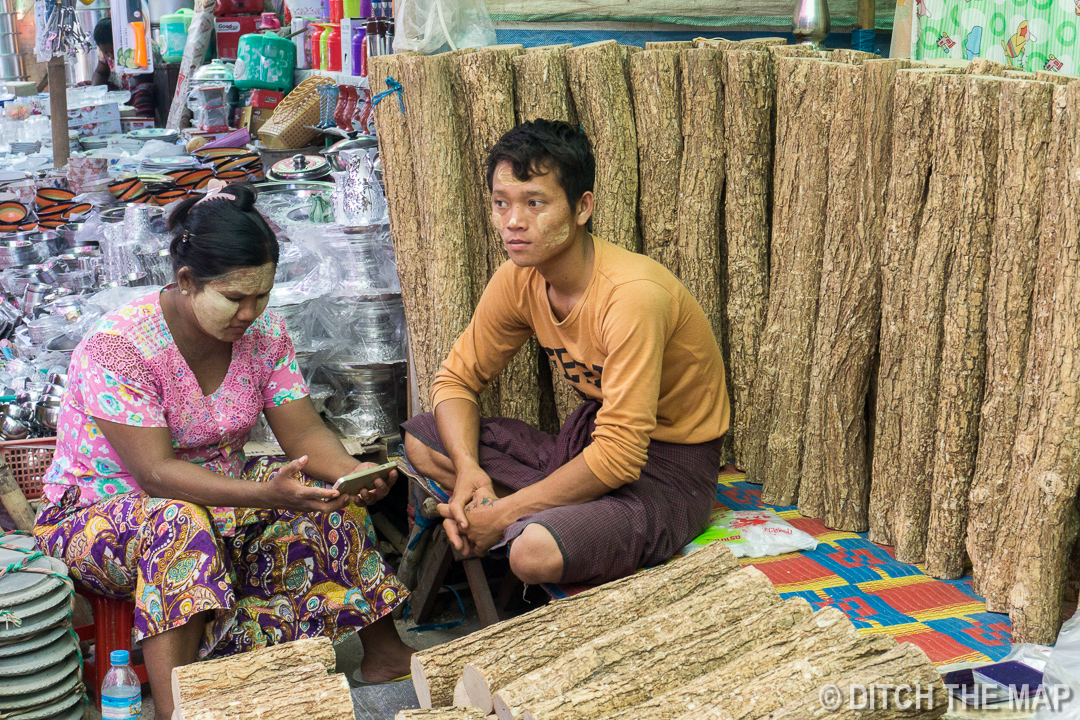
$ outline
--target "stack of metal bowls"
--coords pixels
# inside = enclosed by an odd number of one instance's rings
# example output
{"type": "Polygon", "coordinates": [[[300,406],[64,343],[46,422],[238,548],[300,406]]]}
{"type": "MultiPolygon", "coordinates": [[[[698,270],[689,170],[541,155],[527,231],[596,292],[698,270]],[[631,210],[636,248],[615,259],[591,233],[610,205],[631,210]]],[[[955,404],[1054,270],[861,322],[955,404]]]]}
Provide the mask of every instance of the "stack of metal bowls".
{"type": "Polygon", "coordinates": [[[18,267],[22,267],[43,262],[47,256],[47,246],[43,243],[36,243],[29,239],[5,239],[0,242],[0,270],[18,267]]]}
{"type": "Polygon", "coordinates": [[[81,676],[78,640],[72,629],[71,617],[72,587],[65,581],[69,576],[68,568],[60,560],[34,552],[34,537],[22,535],[5,535],[0,541],[0,567],[9,568],[0,578],[0,614],[6,622],[0,623],[0,717],[16,720],[36,720],[46,718],[61,720],[76,720],[83,717],[85,697],[81,676]]]}
{"type": "Polygon", "coordinates": [[[0,0],[0,80],[7,81],[22,81],[27,79],[17,37],[18,32],[15,0],[0,0]]]}
{"type": "Polygon", "coordinates": [[[21,440],[31,436],[48,437],[55,435],[59,417],[63,394],[66,390],[68,379],[65,368],[57,366],[50,369],[46,376],[46,383],[27,383],[16,395],[15,401],[7,404],[0,420],[0,436],[7,440],[21,440]]]}
{"type": "Polygon", "coordinates": [[[337,427],[348,436],[365,438],[375,436],[385,437],[398,433],[400,424],[406,419],[407,397],[407,369],[405,361],[389,363],[356,363],[340,362],[323,364],[319,372],[335,391],[326,402],[326,409],[337,427]]]}

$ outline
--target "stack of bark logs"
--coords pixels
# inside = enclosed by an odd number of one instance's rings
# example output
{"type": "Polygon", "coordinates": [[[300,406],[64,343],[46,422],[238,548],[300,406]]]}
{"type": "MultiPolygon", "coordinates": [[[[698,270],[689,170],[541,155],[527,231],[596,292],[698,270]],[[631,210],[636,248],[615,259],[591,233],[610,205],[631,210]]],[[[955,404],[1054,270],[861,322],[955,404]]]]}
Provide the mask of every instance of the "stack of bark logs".
{"type": "Polygon", "coordinates": [[[320,637],[281,644],[239,655],[177,667],[172,672],[173,697],[175,705],[174,720],[236,720],[256,718],[274,718],[282,720],[340,720],[354,717],[349,685],[345,674],[331,674],[337,662],[330,638],[320,637]]]}
{"type": "MultiPolygon", "coordinates": [[[[840,687],[889,683],[921,687],[924,697],[921,718],[941,717],[948,704],[940,676],[921,649],[886,636],[861,637],[844,614],[832,607],[814,612],[803,598],[782,600],[766,577],[754,567],[742,568],[721,542],[686,557],[549,605],[452,642],[417,653],[413,660],[413,681],[423,710],[402,712],[397,720],[478,719],[495,712],[500,720],[650,720],[709,717],[750,719],[768,717],[782,709],[793,717],[812,717],[821,707],[820,688],[830,683],[840,687]]],[[[899,717],[893,711],[859,716],[869,718],[899,717]]]]}
{"type": "MultiPolygon", "coordinates": [[[[390,75],[404,83],[404,115],[397,102],[380,102],[376,114],[415,367],[423,403],[434,374],[504,254],[488,219],[482,158],[496,138],[519,121],[544,117],[582,123],[597,156],[595,233],[655,258],[680,278],[704,308],[723,350],[732,404],[732,455],[769,504],[790,505],[836,529],[863,532],[938,578],[960,578],[969,559],[989,609],[1011,612],[1016,640],[1048,642],[1056,636],[1068,558],[1077,532],[1080,434],[1067,419],[1080,399],[1080,363],[1071,363],[1078,342],[1077,205],[1067,201],[1080,173],[1075,110],[1080,84],[1050,73],[1021,73],[984,61],[927,65],[848,51],[821,52],[800,46],[705,40],[627,48],[608,42],[579,47],[501,47],[430,57],[389,56],[372,60],[376,92],[390,75]]],[[[483,409],[553,429],[578,403],[532,344],[518,357],[483,399],[483,409]]]]}

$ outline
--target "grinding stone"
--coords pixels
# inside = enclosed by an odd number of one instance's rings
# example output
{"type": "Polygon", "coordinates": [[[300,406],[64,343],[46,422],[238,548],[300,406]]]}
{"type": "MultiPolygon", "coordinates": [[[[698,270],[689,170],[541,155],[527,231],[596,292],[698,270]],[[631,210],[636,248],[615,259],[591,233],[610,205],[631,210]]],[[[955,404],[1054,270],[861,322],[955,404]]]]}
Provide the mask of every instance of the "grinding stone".
{"type": "Polygon", "coordinates": [[[70,603],[72,593],[70,589],[65,586],[61,586],[53,591],[34,600],[11,607],[6,609],[23,621],[32,620],[34,616],[48,611],[65,602],[70,603]]]}
{"type": "Polygon", "coordinates": [[[0,658],[6,658],[20,655],[41,648],[68,633],[68,629],[62,626],[51,629],[30,637],[22,641],[0,646],[0,658]]]}
{"type": "Polygon", "coordinates": [[[0,677],[26,675],[58,664],[68,656],[75,653],[78,647],[75,639],[69,634],[57,639],[52,643],[40,649],[5,660],[0,666],[0,677]]]}
{"type": "Polygon", "coordinates": [[[85,704],[79,704],[81,705],[75,706],[57,717],[56,720],[83,720],[86,709],[85,704]]]}
{"type": "Polygon", "coordinates": [[[55,685],[43,691],[27,693],[25,694],[0,697],[0,708],[11,709],[16,709],[28,707],[34,707],[43,703],[47,703],[62,697],[81,684],[77,667],[68,676],[55,685]]]}
{"type": "Polygon", "coordinates": [[[11,677],[0,678],[0,709],[5,705],[4,696],[23,695],[48,689],[63,680],[69,674],[78,667],[78,659],[73,654],[59,664],[31,674],[11,677]]]}
{"type": "Polygon", "coordinates": [[[12,715],[6,720],[42,720],[53,717],[81,702],[84,695],[80,692],[73,692],[58,700],[43,707],[12,715]]]}

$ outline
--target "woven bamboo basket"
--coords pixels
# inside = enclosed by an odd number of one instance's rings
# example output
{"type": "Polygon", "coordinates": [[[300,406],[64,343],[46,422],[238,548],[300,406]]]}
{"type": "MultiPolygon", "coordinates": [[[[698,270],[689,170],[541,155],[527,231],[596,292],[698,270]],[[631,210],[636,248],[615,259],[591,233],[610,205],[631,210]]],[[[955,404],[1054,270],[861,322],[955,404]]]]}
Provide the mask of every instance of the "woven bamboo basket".
{"type": "Polygon", "coordinates": [[[259,131],[259,137],[268,148],[275,149],[297,148],[309,145],[319,134],[307,126],[315,126],[319,121],[319,103],[318,86],[333,83],[332,79],[322,76],[312,76],[302,82],[279,103],[270,118],[259,131]]]}

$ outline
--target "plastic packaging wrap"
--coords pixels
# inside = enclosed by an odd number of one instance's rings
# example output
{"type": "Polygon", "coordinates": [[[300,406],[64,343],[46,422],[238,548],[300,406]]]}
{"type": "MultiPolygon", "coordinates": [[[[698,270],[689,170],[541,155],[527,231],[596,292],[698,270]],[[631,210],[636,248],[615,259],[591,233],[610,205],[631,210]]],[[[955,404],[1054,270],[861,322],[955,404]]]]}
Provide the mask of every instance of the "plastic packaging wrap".
{"type": "Polygon", "coordinates": [[[400,295],[360,295],[345,289],[315,300],[313,310],[315,323],[311,332],[315,348],[323,353],[326,360],[365,364],[402,362],[407,359],[405,316],[400,295]]]}
{"type": "Polygon", "coordinates": [[[736,557],[750,557],[754,558],[778,555],[801,550],[814,550],[817,546],[817,540],[812,536],[792,526],[771,510],[753,511],[733,511],[725,508],[714,510],[709,527],[700,535],[683,548],[682,554],[688,554],[715,541],[724,542],[736,557]]]}
{"type": "Polygon", "coordinates": [[[346,436],[361,438],[371,438],[396,434],[405,418],[407,403],[407,382],[406,363],[365,364],[342,362],[329,362],[322,365],[316,373],[314,378],[329,383],[334,392],[325,403],[325,412],[331,422],[346,436]]]}
{"type": "Polygon", "coordinates": [[[445,50],[492,45],[497,42],[493,25],[482,0],[402,0],[396,6],[394,52],[416,51],[422,54],[434,54],[445,50]]]}

